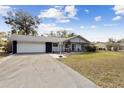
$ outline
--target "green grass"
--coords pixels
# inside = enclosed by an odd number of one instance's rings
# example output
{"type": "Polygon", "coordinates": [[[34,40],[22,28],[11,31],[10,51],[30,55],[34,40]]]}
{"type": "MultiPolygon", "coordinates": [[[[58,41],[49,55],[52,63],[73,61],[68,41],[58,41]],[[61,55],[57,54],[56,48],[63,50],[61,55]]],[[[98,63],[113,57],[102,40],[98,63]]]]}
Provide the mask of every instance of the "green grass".
{"type": "Polygon", "coordinates": [[[98,52],[94,53],[82,53],[71,55],[70,54],[67,58],[61,59],[62,62],[69,66],[83,75],[91,80],[99,86],[102,87],[124,87],[124,52],[98,52]]]}

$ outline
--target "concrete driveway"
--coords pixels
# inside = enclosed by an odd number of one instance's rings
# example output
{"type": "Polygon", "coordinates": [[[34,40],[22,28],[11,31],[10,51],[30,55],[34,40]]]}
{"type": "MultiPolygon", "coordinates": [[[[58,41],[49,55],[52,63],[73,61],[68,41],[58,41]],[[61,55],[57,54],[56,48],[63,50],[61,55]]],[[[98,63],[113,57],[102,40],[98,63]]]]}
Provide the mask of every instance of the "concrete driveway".
{"type": "Polygon", "coordinates": [[[80,87],[78,88],[85,87],[97,87],[96,85],[84,77],[80,75],[80,74],[68,67],[58,61],[50,56],[49,54],[31,54],[27,55],[15,55],[11,56],[4,60],[3,59],[1,64],[0,62],[0,87],[7,87],[12,88],[10,87],[21,88],[36,88],[34,87],[41,88],[39,87],[45,88],[43,87],[52,88],[58,87],[61,88],[66,88],[70,87],[73,88],[80,87]]]}

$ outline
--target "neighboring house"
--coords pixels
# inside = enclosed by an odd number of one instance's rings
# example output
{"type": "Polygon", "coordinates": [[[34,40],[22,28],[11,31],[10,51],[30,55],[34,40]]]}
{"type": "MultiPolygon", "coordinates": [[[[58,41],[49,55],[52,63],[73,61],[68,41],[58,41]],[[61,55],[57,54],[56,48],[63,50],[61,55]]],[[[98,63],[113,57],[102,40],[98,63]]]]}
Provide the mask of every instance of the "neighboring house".
{"type": "Polygon", "coordinates": [[[124,43],[118,43],[119,45],[119,50],[124,50],[124,43]]]}
{"type": "Polygon", "coordinates": [[[9,39],[12,43],[12,52],[15,53],[48,53],[61,52],[59,51],[64,52],[72,52],[85,51],[85,46],[89,44],[90,42],[84,38],[80,36],[77,36],[69,38],[63,38],[51,37],[37,36],[33,36],[17,35],[12,35],[9,39]]]}
{"type": "Polygon", "coordinates": [[[108,43],[105,42],[98,42],[94,44],[97,48],[99,50],[107,50],[106,44],[108,43]]]}
{"type": "MultiPolygon", "coordinates": [[[[98,50],[107,50],[107,44],[108,42],[98,42],[94,44],[97,47],[98,50]]],[[[117,45],[119,50],[124,50],[124,43],[122,42],[121,43],[117,43],[115,45],[117,45]]],[[[114,46],[113,47],[111,47],[112,52],[113,51],[114,46]]],[[[114,44],[113,44],[114,45],[114,44]]]]}

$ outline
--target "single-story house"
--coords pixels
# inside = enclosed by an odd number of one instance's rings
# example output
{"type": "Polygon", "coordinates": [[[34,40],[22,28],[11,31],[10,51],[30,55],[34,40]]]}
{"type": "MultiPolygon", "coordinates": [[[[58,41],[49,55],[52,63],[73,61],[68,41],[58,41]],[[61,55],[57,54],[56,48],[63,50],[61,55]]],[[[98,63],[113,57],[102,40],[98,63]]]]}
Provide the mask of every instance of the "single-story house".
{"type": "Polygon", "coordinates": [[[12,42],[12,51],[14,54],[17,53],[46,53],[61,52],[59,51],[64,52],[72,52],[70,51],[76,52],[81,51],[85,51],[85,46],[89,44],[90,42],[81,36],[79,35],[80,36],[76,36],[68,38],[64,38],[52,37],[38,36],[34,36],[18,35],[13,35],[9,37],[10,42],[12,42]]]}
{"type": "Polygon", "coordinates": [[[98,42],[94,44],[97,48],[99,50],[107,50],[107,45],[106,47],[107,43],[105,42],[98,42]]]}
{"type": "Polygon", "coordinates": [[[119,43],[119,50],[124,50],[124,43],[122,42],[123,43],[119,43]]]}

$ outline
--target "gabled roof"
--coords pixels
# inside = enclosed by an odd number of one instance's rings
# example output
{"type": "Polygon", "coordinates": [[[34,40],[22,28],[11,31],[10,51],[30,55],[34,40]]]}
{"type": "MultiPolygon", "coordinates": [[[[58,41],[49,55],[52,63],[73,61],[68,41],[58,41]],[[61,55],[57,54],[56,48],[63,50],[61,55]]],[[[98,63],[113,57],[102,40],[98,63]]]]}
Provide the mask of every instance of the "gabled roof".
{"type": "Polygon", "coordinates": [[[17,41],[24,41],[31,42],[29,41],[34,42],[61,42],[65,40],[66,40],[66,38],[62,38],[52,37],[38,36],[33,36],[27,35],[29,36],[23,35],[12,35],[9,39],[9,40],[14,41],[14,40],[17,41]]]}
{"type": "Polygon", "coordinates": [[[68,38],[62,38],[56,37],[52,37],[38,36],[33,36],[27,35],[29,36],[23,35],[11,35],[11,37],[9,37],[9,40],[12,41],[20,41],[24,42],[22,41],[29,42],[64,42],[74,38],[79,37],[86,41],[86,42],[90,42],[89,41],[80,36],[76,36],[68,38]]]}
{"type": "Polygon", "coordinates": [[[83,37],[79,35],[72,37],[66,39],[65,41],[72,40],[70,39],[77,38],[78,37],[82,39],[88,43],[90,43],[90,41],[89,41],[83,37]]]}

